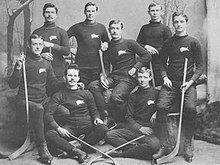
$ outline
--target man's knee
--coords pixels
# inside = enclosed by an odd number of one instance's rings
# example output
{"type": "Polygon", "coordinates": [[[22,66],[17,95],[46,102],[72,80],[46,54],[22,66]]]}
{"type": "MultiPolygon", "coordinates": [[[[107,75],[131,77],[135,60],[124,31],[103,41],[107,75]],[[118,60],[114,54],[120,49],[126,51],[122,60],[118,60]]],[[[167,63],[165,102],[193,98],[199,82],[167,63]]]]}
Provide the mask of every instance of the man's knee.
{"type": "Polygon", "coordinates": [[[98,80],[96,80],[94,81],[90,83],[89,82],[88,89],[91,91],[101,91],[100,81],[98,80]]]}
{"type": "Polygon", "coordinates": [[[45,137],[46,141],[51,141],[51,139],[52,139],[54,138],[52,137],[59,136],[58,132],[54,130],[50,130],[45,133],[45,137]]]}
{"type": "Polygon", "coordinates": [[[119,138],[120,137],[119,133],[120,133],[119,129],[114,129],[116,130],[112,130],[106,133],[105,137],[105,141],[111,144],[112,140],[113,142],[114,140],[119,138]]]}

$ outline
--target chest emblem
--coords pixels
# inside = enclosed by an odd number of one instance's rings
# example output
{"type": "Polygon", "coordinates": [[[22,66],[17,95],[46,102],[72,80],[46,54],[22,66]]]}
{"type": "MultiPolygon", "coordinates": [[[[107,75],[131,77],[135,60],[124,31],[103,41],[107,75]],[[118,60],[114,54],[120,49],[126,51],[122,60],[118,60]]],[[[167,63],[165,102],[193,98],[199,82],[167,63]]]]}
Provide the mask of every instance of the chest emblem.
{"type": "Polygon", "coordinates": [[[84,100],[77,100],[76,103],[78,105],[85,104],[84,100]]]}
{"type": "Polygon", "coordinates": [[[181,53],[185,51],[189,51],[189,48],[187,47],[181,47],[180,50],[181,53]]]}
{"type": "Polygon", "coordinates": [[[40,68],[39,70],[39,74],[44,73],[42,72],[46,72],[46,69],[44,68],[40,68]]]}
{"type": "Polygon", "coordinates": [[[49,37],[50,41],[55,40],[53,39],[57,40],[57,36],[51,36],[49,37]]]}
{"type": "Polygon", "coordinates": [[[119,56],[126,53],[126,50],[119,50],[118,53],[119,56]]]}
{"type": "Polygon", "coordinates": [[[148,100],[147,104],[149,105],[154,104],[155,104],[155,101],[153,100],[148,100]]]}
{"type": "Polygon", "coordinates": [[[94,39],[99,38],[99,35],[95,34],[91,34],[91,38],[94,39]]]}

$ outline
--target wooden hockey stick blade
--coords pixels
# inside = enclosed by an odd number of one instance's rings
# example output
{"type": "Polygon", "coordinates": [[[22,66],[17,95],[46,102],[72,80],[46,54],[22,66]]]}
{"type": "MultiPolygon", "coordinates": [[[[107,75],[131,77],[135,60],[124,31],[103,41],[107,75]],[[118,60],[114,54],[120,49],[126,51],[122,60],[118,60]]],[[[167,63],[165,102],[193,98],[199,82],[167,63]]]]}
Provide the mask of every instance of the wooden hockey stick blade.
{"type": "Polygon", "coordinates": [[[30,145],[31,143],[30,133],[28,132],[24,143],[23,144],[20,148],[10,155],[8,156],[9,160],[12,160],[16,158],[26,151],[30,145]]]}
{"type": "MultiPolygon", "coordinates": [[[[125,146],[138,140],[144,137],[146,135],[142,135],[136,138],[121,145],[106,152],[104,153],[107,154],[108,154],[121,148],[125,146]]],[[[91,165],[95,163],[96,162],[98,161],[96,160],[103,158],[103,155],[102,155],[100,156],[99,156],[90,161],[89,165],[91,165]]]]}
{"type": "Polygon", "coordinates": [[[162,164],[168,162],[175,157],[178,153],[179,149],[179,145],[176,145],[173,151],[169,154],[163,157],[156,160],[156,164],[162,164]]]}
{"type": "Polygon", "coordinates": [[[84,144],[89,147],[104,155],[112,161],[112,164],[117,165],[119,164],[110,156],[99,149],[93,146],[79,138],[71,134],[70,136],[84,144]]]}

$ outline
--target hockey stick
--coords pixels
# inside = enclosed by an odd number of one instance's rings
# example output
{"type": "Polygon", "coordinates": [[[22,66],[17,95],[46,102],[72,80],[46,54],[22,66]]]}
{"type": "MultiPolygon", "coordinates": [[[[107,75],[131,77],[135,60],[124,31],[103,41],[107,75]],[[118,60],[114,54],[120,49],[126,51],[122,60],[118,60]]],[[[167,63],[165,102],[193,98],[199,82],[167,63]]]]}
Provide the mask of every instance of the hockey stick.
{"type": "MultiPolygon", "coordinates": [[[[182,88],[181,103],[180,112],[179,123],[178,130],[177,141],[175,147],[171,153],[163,157],[156,160],[156,163],[159,164],[165,163],[169,161],[177,155],[179,151],[180,142],[181,130],[182,124],[183,108],[184,101],[185,87],[182,88]]],[[[188,59],[189,58],[185,58],[184,71],[183,80],[183,84],[185,84],[186,80],[187,67],[188,59]]]]}
{"type": "Polygon", "coordinates": [[[152,82],[154,89],[156,85],[155,84],[154,72],[153,71],[152,62],[150,60],[150,68],[152,76],[152,82]]]}
{"type": "MultiPolygon", "coordinates": [[[[27,84],[26,71],[25,64],[25,60],[23,60],[22,62],[23,68],[22,66],[23,70],[23,77],[24,81],[25,95],[26,110],[27,120],[27,133],[25,141],[21,147],[13,153],[7,157],[11,160],[12,160],[16,158],[26,151],[30,145],[31,143],[30,133],[29,128],[29,108],[28,97],[27,84]]],[[[22,56],[24,57],[24,55],[22,52],[22,56]]]]}
{"type": "MultiPolygon", "coordinates": [[[[106,154],[108,154],[121,148],[138,140],[144,137],[146,135],[142,135],[136,138],[121,145],[106,152],[104,153],[106,154]]],[[[103,154],[90,161],[89,165],[91,165],[98,161],[98,159],[103,158],[103,155],[105,156],[104,154],[103,154]]]]}
{"type": "Polygon", "coordinates": [[[75,139],[79,141],[89,147],[104,155],[112,161],[112,164],[117,165],[118,163],[110,156],[99,149],[93,146],[79,138],[71,134],[70,136],[75,139]]]}
{"type": "MultiPolygon", "coordinates": [[[[99,54],[100,58],[101,68],[103,76],[105,82],[107,82],[107,77],[104,66],[103,57],[103,53],[101,49],[99,49],[99,54]]],[[[102,85],[102,87],[106,89],[107,91],[108,88],[102,85]]]]}

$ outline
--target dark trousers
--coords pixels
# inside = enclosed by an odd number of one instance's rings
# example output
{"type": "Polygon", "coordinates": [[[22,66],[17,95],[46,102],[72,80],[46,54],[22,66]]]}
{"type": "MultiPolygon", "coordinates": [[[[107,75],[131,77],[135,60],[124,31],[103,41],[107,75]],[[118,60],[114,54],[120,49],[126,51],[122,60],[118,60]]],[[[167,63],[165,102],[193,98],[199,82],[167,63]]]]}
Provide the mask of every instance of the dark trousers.
{"type": "MultiPolygon", "coordinates": [[[[38,145],[43,143],[44,141],[45,143],[44,128],[44,122],[43,118],[44,114],[44,106],[46,106],[47,99],[46,98],[43,102],[39,103],[34,103],[36,102],[29,101],[29,111],[30,121],[32,125],[36,140],[36,144],[38,145]]],[[[26,104],[25,100],[17,100],[17,107],[22,108],[22,110],[25,110],[26,108],[26,104]]]]}
{"type": "MultiPolygon", "coordinates": [[[[163,85],[160,91],[157,106],[157,111],[158,109],[157,116],[157,122],[159,127],[159,135],[163,145],[165,146],[169,145],[167,143],[168,136],[167,127],[168,118],[167,120],[167,114],[174,111],[173,109],[173,105],[177,102],[176,98],[182,99],[181,98],[181,91],[179,86],[175,87],[172,87],[171,89],[164,86],[163,85]]],[[[196,109],[197,94],[195,86],[191,86],[185,93],[184,101],[183,118],[183,123],[186,130],[186,138],[191,138],[193,135],[195,127],[196,109]]],[[[180,103],[177,109],[179,112],[180,108],[180,103]]]]}
{"type": "MultiPolygon", "coordinates": [[[[150,160],[152,159],[152,155],[157,152],[160,147],[160,143],[157,137],[153,135],[144,135],[146,136],[138,140],[138,145],[130,144],[122,148],[123,151],[121,155],[122,157],[126,157],[133,158],[150,160]]],[[[120,128],[118,129],[114,129],[108,132],[105,137],[106,142],[107,142],[115,147],[119,146],[140,136],[143,135],[140,131],[128,130],[130,129],[124,128],[120,128]]]]}
{"type": "MultiPolygon", "coordinates": [[[[102,139],[103,139],[105,135],[108,130],[107,126],[106,126],[102,124],[98,124],[100,125],[95,125],[82,128],[74,128],[70,126],[64,126],[63,128],[67,129],[69,132],[75,136],[78,136],[84,134],[85,136],[85,137],[84,141],[92,145],[96,144],[97,143],[102,139]]],[[[56,148],[64,151],[68,153],[70,153],[73,148],[75,147],[68,142],[75,139],[71,137],[70,138],[66,137],[61,137],[56,130],[48,130],[46,134],[46,139],[50,147],[51,146],[56,147],[56,148]]],[[[94,152],[94,150],[87,146],[83,144],[82,143],[82,148],[80,148],[86,152],[90,153],[94,152]]]]}
{"type": "Polygon", "coordinates": [[[134,88],[137,85],[136,82],[129,78],[112,78],[108,77],[109,87],[112,88],[112,93],[110,97],[110,101],[108,106],[105,101],[104,94],[105,89],[101,85],[99,80],[94,81],[89,84],[89,89],[93,95],[99,112],[100,112],[101,117],[104,110],[105,112],[108,108],[108,114],[114,118],[116,122],[120,122],[124,120],[124,105],[130,93],[134,88]]]}
{"type": "Polygon", "coordinates": [[[90,82],[97,80],[99,80],[100,75],[101,71],[100,69],[81,69],[80,72],[80,82],[84,83],[85,87],[85,89],[87,89],[90,82]]]}

